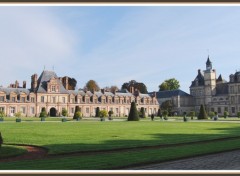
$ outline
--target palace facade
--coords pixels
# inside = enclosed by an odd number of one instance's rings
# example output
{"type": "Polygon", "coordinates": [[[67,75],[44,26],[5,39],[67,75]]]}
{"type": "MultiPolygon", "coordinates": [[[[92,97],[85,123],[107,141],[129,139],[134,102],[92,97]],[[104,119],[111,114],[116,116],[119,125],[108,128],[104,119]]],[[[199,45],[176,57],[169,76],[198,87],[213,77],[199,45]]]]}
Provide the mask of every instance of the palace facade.
{"type": "Polygon", "coordinates": [[[95,116],[96,108],[99,107],[101,111],[104,109],[108,111],[112,110],[115,116],[126,116],[129,114],[131,102],[136,101],[138,110],[143,107],[147,115],[156,114],[159,108],[159,104],[156,98],[156,95],[142,94],[139,91],[132,88],[130,92],[126,90],[117,91],[113,92],[108,92],[104,90],[91,92],[90,91],[76,90],[69,90],[68,77],[58,77],[54,71],[48,71],[44,70],[41,74],[39,78],[37,74],[31,75],[31,88],[29,89],[26,88],[26,81],[23,82],[23,86],[20,88],[18,81],[6,88],[0,87],[0,110],[4,112],[8,116],[13,116],[17,112],[22,112],[23,115],[27,117],[30,116],[34,116],[38,117],[43,107],[45,107],[50,117],[51,116],[60,116],[63,108],[65,108],[68,112],[68,116],[74,116],[75,107],[79,106],[84,117],[88,117],[95,116]]]}

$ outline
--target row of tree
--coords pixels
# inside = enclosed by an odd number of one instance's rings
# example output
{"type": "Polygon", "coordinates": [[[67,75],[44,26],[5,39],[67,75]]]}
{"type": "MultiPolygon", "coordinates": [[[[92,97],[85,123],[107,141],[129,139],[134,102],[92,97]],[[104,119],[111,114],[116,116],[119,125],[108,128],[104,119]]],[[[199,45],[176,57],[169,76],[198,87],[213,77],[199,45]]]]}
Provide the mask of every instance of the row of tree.
{"type": "MultiPolygon", "coordinates": [[[[121,87],[121,89],[126,89],[130,92],[131,87],[135,88],[133,89],[136,90],[136,89],[138,90],[142,93],[148,93],[146,85],[144,83],[138,82],[134,80],[131,80],[131,81],[123,83],[123,84],[121,87]]],[[[163,83],[162,82],[159,86],[159,91],[174,90],[179,89],[180,87],[179,81],[174,78],[173,78],[165,80],[163,83]]],[[[100,88],[96,81],[92,80],[89,80],[86,84],[83,89],[86,91],[99,91],[100,89],[100,88]]],[[[105,90],[113,92],[119,90],[119,89],[115,84],[114,86],[106,87],[104,87],[105,90]]]]}

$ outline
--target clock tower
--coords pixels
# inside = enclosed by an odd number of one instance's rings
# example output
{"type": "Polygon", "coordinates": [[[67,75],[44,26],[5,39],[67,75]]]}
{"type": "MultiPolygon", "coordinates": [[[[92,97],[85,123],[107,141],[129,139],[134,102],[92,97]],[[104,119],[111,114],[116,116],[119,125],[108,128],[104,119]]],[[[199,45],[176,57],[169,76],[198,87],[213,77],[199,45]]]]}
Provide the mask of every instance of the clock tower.
{"type": "Polygon", "coordinates": [[[206,84],[204,84],[205,104],[206,105],[209,107],[211,106],[211,102],[212,96],[214,96],[216,93],[216,73],[215,69],[212,69],[212,63],[209,58],[209,55],[206,63],[206,70],[204,72],[204,83],[206,84]]]}

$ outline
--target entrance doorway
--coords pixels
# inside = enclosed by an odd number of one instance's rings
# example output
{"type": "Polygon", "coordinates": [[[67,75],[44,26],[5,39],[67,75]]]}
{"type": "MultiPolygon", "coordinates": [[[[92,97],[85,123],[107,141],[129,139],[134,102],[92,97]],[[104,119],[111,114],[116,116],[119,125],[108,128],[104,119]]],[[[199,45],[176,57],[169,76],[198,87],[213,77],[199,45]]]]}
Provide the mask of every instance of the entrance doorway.
{"type": "Polygon", "coordinates": [[[56,117],[57,111],[55,108],[51,108],[50,111],[50,117],[56,117]]]}

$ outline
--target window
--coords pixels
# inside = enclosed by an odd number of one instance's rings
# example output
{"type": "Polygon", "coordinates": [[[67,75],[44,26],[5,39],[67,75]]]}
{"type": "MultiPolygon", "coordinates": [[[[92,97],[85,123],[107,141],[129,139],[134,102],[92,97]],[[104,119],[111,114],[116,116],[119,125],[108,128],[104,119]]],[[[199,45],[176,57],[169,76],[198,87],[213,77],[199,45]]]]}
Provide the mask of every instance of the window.
{"type": "Polygon", "coordinates": [[[75,99],[73,98],[71,98],[71,103],[75,103],[75,99]]]}
{"type": "Polygon", "coordinates": [[[108,102],[111,103],[111,99],[109,99],[108,102]]]}
{"type": "Polygon", "coordinates": [[[71,108],[71,113],[74,113],[74,108],[71,108]]]}
{"type": "Polygon", "coordinates": [[[105,103],[105,99],[102,99],[102,103],[105,103]]]}
{"type": "Polygon", "coordinates": [[[20,110],[24,115],[26,112],[26,108],[25,107],[21,107],[21,110],[20,110]]]}
{"type": "Polygon", "coordinates": [[[231,94],[234,93],[234,86],[230,86],[230,92],[231,94]]]}
{"type": "Polygon", "coordinates": [[[52,103],[56,103],[56,97],[52,97],[52,103]]]}
{"type": "Polygon", "coordinates": [[[25,97],[21,97],[21,102],[25,102],[25,97]]]}
{"type": "Polygon", "coordinates": [[[240,95],[238,95],[238,104],[240,104],[240,95]]]}
{"type": "Polygon", "coordinates": [[[231,104],[234,104],[235,102],[235,97],[233,96],[231,96],[231,104]]]}
{"type": "Polygon", "coordinates": [[[0,96],[0,101],[3,102],[4,100],[4,96],[0,96]]]}
{"type": "Polygon", "coordinates": [[[44,96],[41,96],[41,101],[43,104],[44,100],[44,96]]]}
{"type": "Polygon", "coordinates": [[[12,97],[12,102],[15,102],[16,98],[14,97],[12,97]]]}
{"type": "Polygon", "coordinates": [[[33,96],[32,98],[31,96],[30,101],[33,102],[35,101],[33,96]]]}
{"type": "Polygon", "coordinates": [[[238,93],[240,93],[240,85],[238,85],[238,93]]]}
{"type": "Polygon", "coordinates": [[[86,113],[89,113],[89,108],[86,108],[86,113]]]}
{"type": "Polygon", "coordinates": [[[10,113],[13,115],[15,112],[15,107],[10,107],[10,113]]]}
{"type": "Polygon", "coordinates": [[[86,101],[86,103],[89,103],[89,98],[87,98],[86,101]]]}
{"type": "Polygon", "coordinates": [[[32,114],[36,113],[34,111],[34,107],[31,107],[30,110],[31,114],[32,114]]]}
{"type": "Polygon", "coordinates": [[[232,107],[232,113],[235,114],[235,107],[232,107]]]}
{"type": "Polygon", "coordinates": [[[118,112],[118,108],[116,108],[116,112],[118,115],[119,110],[118,112]]]}
{"type": "Polygon", "coordinates": [[[62,97],[62,103],[65,103],[66,99],[65,101],[65,97],[62,97]]]}
{"type": "Polygon", "coordinates": [[[224,110],[228,112],[228,106],[227,108],[226,106],[224,110]]]}
{"type": "Polygon", "coordinates": [[[51,90],[52,92],[56,92],[56,86],[51,86],[51,90]]]}
{"type": "Polygon", "coordinates": [[[4,110],[4,107],[0,107],[0,111],[3,112],[4,112],[5,108],[4,110]]]}
{"type": "Polygon", "coordinates": [[[115,100],[115,103],[118,104],[118,100],[115,100]]]}
{"type": "Polygon", "coordinates": [[[221,113],[221,107],[218,107],[218,113],[221,113]]]}

